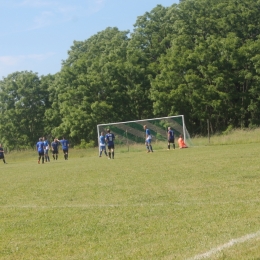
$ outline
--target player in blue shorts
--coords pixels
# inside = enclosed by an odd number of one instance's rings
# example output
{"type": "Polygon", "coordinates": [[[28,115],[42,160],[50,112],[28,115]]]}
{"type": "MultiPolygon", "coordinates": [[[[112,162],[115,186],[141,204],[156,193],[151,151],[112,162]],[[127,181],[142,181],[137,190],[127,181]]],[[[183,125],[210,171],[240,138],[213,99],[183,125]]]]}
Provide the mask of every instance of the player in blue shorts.
{"type": "Polygon", "coordinates": [[[44,136],[43,138],[44,145],[45,149],[44,147],[44,152],[45,162],[48,162],[46,161],[50,162],[49,153],[48,155],[49,149],[49,143],[47,139],[46,140],[44,136]]]}
{"type": "Polygon", "coordinates": [[[39,140],[36,145],[36,146],[38,153],[38,157],[39,155],[38,160],[38,164],[40,164],[40,160],[42,159],[42,165],[44,162],[44,150],[45,146],[44,148],[44,143],[42,139],[43,138],[39,138],[39,140]]]}
{"type": "Polygon", "coordinates": [[[152,143],[151,145],[152,141],[152,137],[150,131],[145,124],[143,127],[145,131],[146,134],[145,143],[147,149],[147,153],[152,152],[153,152],[152,143]]]}
{"type": "Polygon", "coordinates": [[[56,140],[59,141],[61,143],[63,152],[64,154],[64,159],[67,160],[68,160],[68,153],[69,145],[69,141],[64,138],[66,137],[63,137],[63,140],[56,140]]]}
{"type": "Polygon", "coordinates": [[[106,144],[105,139],[104,132],[101,132],[100,139],[99,137],[100,145],[100,150],[99,157],[103,156],[102,155],[103,150],[106,156],[107,156],[106,148],[106,144]]]}
{"type": "Polygon", "coordinates": [[[109,155],[108,159],[111,159],[111,155],[112,155],[112,159],[114,159],[114,143],[115,137],[113,133],[110,133],[110,129],[107,129],[107,133],[105,137],[105,140],[108,146],[108,152],[109,150],[108,155],[109,155]]]}
{"type": "Polygon", "coordinates": [[[168,138],[168,150],[170,150],[170,145],[172,142],[173,146],[173,149],[175,149],[175,144],[174,131],[170,128],[172,127],[168,127],[167,140],[168,138]]]}

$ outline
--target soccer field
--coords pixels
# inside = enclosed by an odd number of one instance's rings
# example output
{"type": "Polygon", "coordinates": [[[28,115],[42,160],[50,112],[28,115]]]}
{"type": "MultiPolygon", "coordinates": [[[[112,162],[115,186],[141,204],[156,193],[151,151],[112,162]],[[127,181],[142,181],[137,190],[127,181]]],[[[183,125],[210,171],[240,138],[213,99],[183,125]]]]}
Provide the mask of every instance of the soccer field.
{"type": "Polygon", "coordinates": [[[255,144],[237,144],[231,145],[200,146],[187,149],[165,150],[161,149],[149,154],[145,153],[145,146],[141,152],[115,153],[115,160],[109,160],[105,157],[99,158],[97,152],[81,154],[71,149],[69,160],[65,161],[61,155],[58,161],[38,165],[36,152],[22,161],[15,153],[6,155],[8,164],[4,165],[0,160],[0,213],[0,259],[144,259],[260,259],[260,166],[259,162],[260,146],[255,144]]]}

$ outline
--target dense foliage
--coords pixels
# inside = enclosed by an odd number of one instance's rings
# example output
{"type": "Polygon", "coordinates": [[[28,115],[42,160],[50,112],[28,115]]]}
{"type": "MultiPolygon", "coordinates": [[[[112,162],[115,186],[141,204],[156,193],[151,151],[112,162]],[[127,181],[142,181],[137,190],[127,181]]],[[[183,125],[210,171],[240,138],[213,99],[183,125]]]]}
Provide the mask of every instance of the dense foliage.
{"type": "Polygon", "coordinates": [[[33,145],[40,135],[56,136],[66,135],[75,144],[96,141],[96,124],[117,121],[124,121],[181,114],[185,116],[187,127],[191,134],[206,134],[208,119],[211,132],[223,131],[228,128],[260,126],[260,0],[229,1],[221,0],[183,0],[167,8],[159,5],[152,10],[137,18],[133,32],[120,31],[116,28],[107,28],[84,41],[75,41],[68,52],[68,58],[63,62],[61,71],[54,75],[40,76],[31,72],[16,72],[0,80],[0,135],[2,142],[12,148],[20,148],[33,145]]]}

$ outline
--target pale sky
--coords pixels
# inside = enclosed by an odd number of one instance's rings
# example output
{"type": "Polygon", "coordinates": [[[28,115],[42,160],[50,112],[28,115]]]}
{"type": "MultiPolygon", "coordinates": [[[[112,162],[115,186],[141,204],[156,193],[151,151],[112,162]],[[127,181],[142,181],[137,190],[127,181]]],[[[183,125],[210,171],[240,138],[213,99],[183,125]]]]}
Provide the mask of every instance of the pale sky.
{"type": "Polygon", "coordinates": [[[79,41],[83,41],[89,38],[93,35],[109,27],[116,27],[120,30],[128,30],[133,31],[133,26],[138,16],[150,11],[159,4],[167,8],[180,0],[0,0],[0,8],[1,12],[0,19],[0,80],[12,73],[18,71],[30,71],[38,73],[39,76],[50,74],[54,74],[61,70],[61,61],[67,59],[67,53],[72,45],[74,40],[79,41]]]}

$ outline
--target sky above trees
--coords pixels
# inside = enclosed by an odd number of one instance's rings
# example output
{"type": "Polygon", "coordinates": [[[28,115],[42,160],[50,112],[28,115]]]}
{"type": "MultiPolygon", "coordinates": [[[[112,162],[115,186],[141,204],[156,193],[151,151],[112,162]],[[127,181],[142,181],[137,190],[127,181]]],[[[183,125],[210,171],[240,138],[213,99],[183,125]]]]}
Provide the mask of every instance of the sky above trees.
{"type": "Polygon", "coordinates": [[[0,79],[16,71],[31,71],[36,72],[40,75],[54,74],[60,70],[62,61],[67,59],[67,53],[74,41],[82,41],[87,39],[98,32],[110,27],[116,27],[122,30],[133,30],[133,25],[136,21],[137,17],[152,10],[158,4],[167,7],[180,1],[176,0],[126,0],[122,1],[114,0],[57,0],[53,1],[49,0],[0,0],[0,9],[2,10],[0,18],[1,29],[0,38],[0,79]]]}

